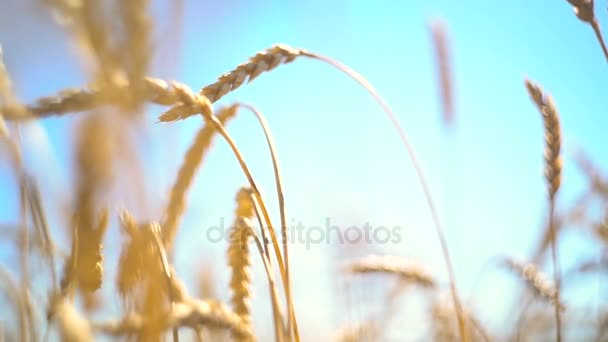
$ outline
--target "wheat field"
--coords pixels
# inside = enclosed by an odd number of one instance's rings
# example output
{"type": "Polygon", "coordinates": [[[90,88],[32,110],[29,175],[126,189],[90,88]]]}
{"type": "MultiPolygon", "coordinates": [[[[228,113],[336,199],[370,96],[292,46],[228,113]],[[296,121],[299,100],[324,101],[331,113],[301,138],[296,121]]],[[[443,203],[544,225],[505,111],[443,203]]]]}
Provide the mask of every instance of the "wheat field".
{"type": "Polygon", "coordinates": [[[2,0],[0,4],[0,280],[0,341],[512,341],[608,341],[608,157],[606,101],[608,55],[602,29],[608,22],[607,9],[592,0],[496,3],[471,1],[379,2],[375,5],[349,1],[297,3],[282,2],[106,0],[2,0]]]}

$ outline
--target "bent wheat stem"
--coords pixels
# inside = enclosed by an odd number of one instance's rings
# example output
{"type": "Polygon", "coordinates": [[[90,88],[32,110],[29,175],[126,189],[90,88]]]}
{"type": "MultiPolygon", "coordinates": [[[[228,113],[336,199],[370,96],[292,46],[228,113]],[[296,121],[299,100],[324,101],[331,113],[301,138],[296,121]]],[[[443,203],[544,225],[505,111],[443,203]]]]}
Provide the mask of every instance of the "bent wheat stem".
{"type": "Polygon", "coordinates": [[[445,264],[447,268],[450,281],[450,288],[458,320],[460,335],[462,341],[468,341],[462,309],[456,285],[455,276],[446,240],[436,207],[423,171],[412,145],[393,111],[372,85],[362,76],[345,65],[328,57],[304,50],[300,50],[300,54],[315,59],[328,63],[346,74],[366,89],[381,107],[390,120],[400,136],[401,140],[407,151],[415,169],[419,181],[423,189],[424,195],[432,217],[434,225],[441,247],[445,264]]]}
{"type": "MultiPolygon", "coordinates": [[[[210,121],[228,143],[232,150],[248,180],[259,204],[260,204],[261,210],[271,236],[271,239],[279,267],[286,294],[286,302],[291,302],[291,296],[287,289],[287,281],[284,263],[280,253],[280,249],[274,229],[273,229],[269,214],[257,185],[237,145],[214,114],[210,114],[205,117],[205,121],[210,121]]],[[[291,305],[291,310],[288,314],[292,323],[293,331],[296,342],[299,342],[299,332],[297,326],[293,305],[291,305]]],[[[200,98],[200,94],[195,97],[200,98]]]]}
{"type": "MultiPolygon", "coordinates": [[[[255,107],[249,104],[243,103],[238,103],[238,105],[249,110],[255,115],[263,130],[266,138],[272,161],[278,200],[281,229],[281,234],[286,276],[286,289],[291,295],[290,269],[289,264],[287,229],[285,204],[282,180],[278,158],[273,137],[267,121],[264,115],[255,107]]],[[[291,304],[288,302],[288,311],[292,311],[291,304]]],[[[290,331],[290,325],[286,330],[290,331]]]]}

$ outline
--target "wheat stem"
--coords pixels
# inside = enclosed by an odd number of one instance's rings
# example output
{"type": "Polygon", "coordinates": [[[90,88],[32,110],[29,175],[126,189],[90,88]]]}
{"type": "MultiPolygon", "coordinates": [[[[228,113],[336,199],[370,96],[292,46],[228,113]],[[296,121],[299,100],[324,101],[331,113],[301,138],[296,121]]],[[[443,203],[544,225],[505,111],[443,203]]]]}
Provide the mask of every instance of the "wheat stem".
{"type": "MultiPolygon", "coordinates": [[[[167,283],[167,289],[170,302],[171,308],[173,308],[175,304],[175,295],[173,289],[173,281],[168,260],[160,235],[160,226],[154,225],[150,227],[152,232],[163,270],[167,283]]],[[[172,332],[174,342],[179,342],[179,334],[178,327],[173,327],[172,332]]]]}
{"type": "Polygon", "coordinates": [[[250,234],[254,240],[259,254],[262,259],[268,280],[272,304],[275,332],[275,339],[277,342],[285,340],[284,339],[285,334],[282,317],[282,310],[279,303],[278,296],[278,292],[273,274],[272,266],[270,262],[270,259],[266,253],[259,238],[255,233],[249,220],[243,218],[242,223],[246,229],[250,229],[250,234]]]}
{"type": "MultiPolygon", "coordinates": [[[[288,240],[287,233],[286,210],[281,173],[278,159],[278,155],[276,151],[276,146],[267,121],[264,115],[255,107],[249,104],[243,103],[238,103],[238,105],[249,110],[255,115],[263,130],[266,138],[272,161],[276,187],[279,210],[284,263],[285,262],[286,282],[285,286],[289,289],[285,291],[291,292],[290,269],[289,263],[288,240]]],[[[291,330],[290,323],[286,330],[291,330]]],[[[288,307],[289,312],[295,309],[288,307]]],[[[289,307],[293,304],[288,303],[289,307]]]]}
{"type": "Polygon", "coordinates": [[[608,62],[608,52],[601,32],[599,23],[595,15],[594,6],[594,0],[567,0],[574,8],[574,12],[578,19],[585,23],[589,24],[592,28],[601,47],[605,57],[608,62]]]}
{"type": "Polygon", "coordinates": [[[466,334],[465,323],[462,313],[462,308],[456,286],[456,280],[446,240],[436,207],[423,171],[413,147],[395,114],[389,106],[370,83],[366,79],[356,72],[345,65],[328,57],[316,54],[305,50],[301,50],[301,55],[309,57],[323,61],[335,67],[346,74],[366,89],[383,109],[397,131],[407,151],[414,166],[419,182],[422,186],[426,201],[432,216],[436,233],[438,237],[450,280],[450,287],[458,321],[461,340],[465,342],[469,340],[466,334]]]}
{"type": "MultiPolygon", "coordinates": [[[[284,263],[280,253],[280,249],[275,232],[272,225],[268,211],[264,203],[262,196],[256,183],[240,151],[231,137],[220,122],[214,115],[210,114],[209,116],[205,117],[206,121],[210,121],[229,144],[241,167],[260,205],[261,210],[271,236],[271,239],[279,267],[283,284],[285,289],[286,302],[291,302],[291,294],[287,291],[287,281],[284,263]]],[[[299,332],[297,326],[293,305],[291,305],[292,310],[288,314],[292,323],[293,331],[296,342],[299,342],[299,332]]]]}

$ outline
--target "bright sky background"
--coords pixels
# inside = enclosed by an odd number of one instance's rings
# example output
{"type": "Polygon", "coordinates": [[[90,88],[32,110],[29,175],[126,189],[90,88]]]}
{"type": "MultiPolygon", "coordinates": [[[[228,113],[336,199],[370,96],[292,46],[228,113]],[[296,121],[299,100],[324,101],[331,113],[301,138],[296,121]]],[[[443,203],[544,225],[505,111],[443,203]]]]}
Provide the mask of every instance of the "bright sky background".
{"type": "MultiPolygon", "coordinates": [[[[527,75],[554,96],[561,114],[565,155],[564,178],[558,206],[565,207],[586,185],[570,157],[581,146],[599,166],[608,169],[606,146],[608,68],[591,28],[579,21],[566,1],[264,1],[229,1],[214,3],[210,1],[186,1],[182,23],[173,23],[169,2],[155,2],[156,30],[156,58],[153,76],[179,80],[197,89],[276,42],[304,48],[339,60],[365,76],[393,107],[413,143],[439,206],[462,295],[488,326],[500,330],[505,316],[511,311],[516,280],[492,264],[494,256],[506,255],[527,258],[542,229],[546,204],[542,166],[543,131],[541,117],[526,93],[522,78],[527,75]],[[457,124],[453,134],[445,134],[440,122],[435,67],[427,22],[436,15],[444,19],[450,32],[456,90],[457,124]]],[[[361,87],[336,70],[320,62],[301,59],[266,74],[222,99],[218,105],[239,101],[252,103],[266,115],[278,146],[289,218],[306,226],[325,225],[326,218],[340,226],[401,226],[402,243],[370,246],[356,255],[372,251],[416,258],[445,283],[447,277],[427,206],[409,159],[388,119],[361,87]]],[[[88,80],[77,51],[48,15],[36,9],[32,1],[2,0],[0,8],[9,9],[0,14],[0,41],[19,96],[27,102],[67,87],[80,87],[88,80]]],[[[232,219],[235,191],[247,182],[224,141],[218,140],[198,175],[189,197],[189,209],[177,239],[176,268],[191,283],[199,269],[212,263],[220,298],[228,299],[224,243],[208,243],[204,229],[232,219]]],[[[323,339],[344,321],[344,308],[334,281],[339,246],[322,243],[310,247],[291,245],[293,290],[304,339],[323,339]]],[[[119,197],[117,207],[128,206],[143,220],[158,220],[184,152],[201,124],[198,118],[172,124],[152,124],[163,108],[151,107],[139,148],[146,166],[146,203],[135,202],[132,196],[119,197]]],[[[42,125],[26,125],[23,133],[29,166],[39,179],[51,221],[62,225],[59,211],[69,205],[72,191],[71,149],[73,117],[46,119],[42,125]]],[[[274,179],[264,137],[253,116],[245,111],[228,126],[276,211],[274,179]]],[[[565,234],[562,249],[563,269],[600,251],[591,236],[578,232],[565,234]]],[[[271,335],[269,303],[261,266],[256,254],[254,276],[259,288],[253,301],[260,333],[271,335]]],[[[0,222],[13,221],[17,212],[15,186],[4,180],[0,186],[0,222]]],[[[114,226],[108,238],[108,269],[115,261],[120,239],[114,226]]],[[[598,301],[597,291],[583,291],[565,299],[582,305],[598,301]]],[[[395,327],[425,321],[420,310],[395,322],[395,327]]],[[[608,16],[603,3],[596,3],[597,18],[608,28],[608,16]]],[[[11,179],[7,163],[2,163],[0,173],[3,179],[11,179]]],[[[414,339],[414,333],[400,331],[395,338],[414,339]]],[[[364,301],[377,301],[383,298],[376,293],[364,301]]]]}

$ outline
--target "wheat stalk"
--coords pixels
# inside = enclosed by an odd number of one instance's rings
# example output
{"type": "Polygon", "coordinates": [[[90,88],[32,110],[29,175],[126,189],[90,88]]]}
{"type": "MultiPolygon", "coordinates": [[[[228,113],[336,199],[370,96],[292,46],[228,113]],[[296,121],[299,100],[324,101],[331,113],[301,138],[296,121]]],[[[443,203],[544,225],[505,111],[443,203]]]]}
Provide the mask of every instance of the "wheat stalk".
{"type": "MultiPolygon", "coordinates": [[[[273,166],[273,170],[277,195],[281,228],[281,234],[287,286],[286,284],[286,291],[289,292],[288,296],[291,297],[291,289],[290,272],[289,255],[287,231],[287,219],[286,208],[281,174],[279,162],[273,137],[267,121],[264,115],[255,107],[249,104],[243,103],[237,103],[237,105],[251,111],[256,117],[265,135],[273,166]]],[[[258,205],[255,196],[251,196],[259,223],[264,243],[264,248],[267,258],[270,259],[267,247],[267,237],[262,223],[262,219],[257,209],[258,205]]],[[[288,303],[288,312],[296,311],[291,307],[291,303],[288,303]]],[[[290,325],[286,328],[290,331],[290,325]]]]}
{"type": "Polygon", "coordinates": [[[410,260],[394,256],[383,256],[371,255],[362,259],[356,260],[346,265],[345,270],[350,273],[359,274],[379,273],[386,274],[393,274],[406,281],[415,283],[423,287],[430,288],[435,287],[436,282],[426,269],[421,265],[410,260]]]}
{"type": "Polygon", "coordinates": [[[28,333],[27,326],[27,317],[28,305],[32,304],[26,301],[29,298],[22,296],[22,291],[12,275],[4,267],[0,267],[0,285],[5,293],[7,298],[11,301],[17,312],[19,333],[22,340],[27,340],[28,333]]]}
{"type": "MultiPolygon", "coordinates": [[[[285,330],[282,319],[282,309],[279,302],[279,298],[273,271],[270,259],[263,246],[258,236],[257,236],[249,219],[244,218],[240,222],[245,229],[249,230],[249,234],[253,239],[256,245],[259,254],[263,262],[263,263],[267,277],[269,287],[273,313],[275,332],[275,341],[283,341],[285,337],[285,330]]],[[[259,214],[256,209],[256,215],[260,215],[259,214]]],[[[251,194],[252,202],[254,197],[251,194]]],[[[263,227],[259,227],[263,230],[263,227]]]]}
{"type": "Polygon", "coordinates": [[[567,0],[574,8],[574,12],[577,17],[583,22],[589,24],[592,28],[601,47],[605,57],[608,62],[608,50],[602,35],[599,23],[595,15],[594,6],[594,0],[567,0]]]}
{"type": "MultiPolygon", "coordinates": [[[[163,229],[163,242],[166,248],[170,248],[176,235],[180,219],[186,208],[186,193],[193,181],[195,175],[211,145],[216,130],[213,125],[206,124],[203,128],[200,129],[191,146],[186,153],[181,167],[178,172],[175,182],[172,188],[166,210],[165,218],[162,225],[163,229]]],[[[236,116],[237,110],[237,106],[233,105],[220,110],[217,116],[220,123],[224,124],[236,116]]]]}
{"type": "MultiPolygon", "coordinates": [[[[562,167],[561,150],[561,132],[558,112],[551,96],[545,94],[540,86],[533,83],[529,80],[525,78],[525,85],[530,96],[538,108],[542,115],[544,125],[545,137],[545,149],[544,153],[545,163],[545,179],[546,179],[549,197],[549,230],[551,233],[551,244],[554,282],[556,287],[555,295],[557,304],[560,300],[560,285],[561,273],[558,256],[557,235],[557,231],[555,223],[555,209],[556,195],[559,189],[561,182],[562,167]]],[[[556,331],[556,338],[558,342],[561,342],[561,319],[559,307],[556,304],[555,309],[556,331]]]]}
{"type": "MultiPolygon", "coordinates": [[[[125,28],[125,39],[122,50],[124,59],[123,66],[127,70],[127,74],[131,84],[136,84],[140,79],[144,78],[151,61],[152,52],[151,35],[152,21],[146,10],[149,6],[150,0],[132,0],[128,1],[120,1],[119,4],[121,14],[125,28]]],[[[139,98],[139,89],[135,88],[131,90],[136,95],[135,98],[139,98]]]]}
{"type": "MultiPolygon", "coordinates": [[[[21,284],[19,294],[19,298],[27,305],[24,305],[20,317],[29,327],[29,338],[36,340],[37,336],[34,318],[29,298],[30,280],[29,253],[30,245],[28,215],[32,210],[29,193],[29,178],[26,173],[18,137],[14,140],[10,135],[0,112],[0,138],[8,147],[12,166],[19,181],[20,224],[20,240],[21,244],[19,248],[21,284]]],[[[0,101],[13,106],[23,113],[24,109],[17,97],[13,92],[11,79],[5,66],[1,46],[0,48],[0,101]]],[[[6,272],[3,276],[9,287],[11,282],[10,276],[6,272]]],[[[22,338],[27,338],[23,333],[22,338]]],[[[18,127],[17,125],[17,133],[19,134],[18,127]]]]}
{"type": "MultiPolygon", "coordinates": [[[[232,228],[229,234],[229,244],[227,252],[227,260],[231,270],[230,288],[232,293],[231,300],[234,312],[240,317],[248,330],[253,331],[250,305],[251,291],[251,278],[250,269],[251,261],[248,243],[251,233],[250,229],[242,223],[242,220],[254,217],[254,206],[250,198],[250,194],[251,190],[247,188],[242,188],[237,192],[236,199],[235,220],[232,228]]],[[[239,340],[244,340],[244,336],[238,335],[235,338],[239,340]]],[[[247,335],[253,335],[251,332],[247,335]]]]}

